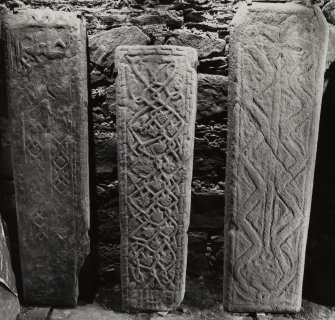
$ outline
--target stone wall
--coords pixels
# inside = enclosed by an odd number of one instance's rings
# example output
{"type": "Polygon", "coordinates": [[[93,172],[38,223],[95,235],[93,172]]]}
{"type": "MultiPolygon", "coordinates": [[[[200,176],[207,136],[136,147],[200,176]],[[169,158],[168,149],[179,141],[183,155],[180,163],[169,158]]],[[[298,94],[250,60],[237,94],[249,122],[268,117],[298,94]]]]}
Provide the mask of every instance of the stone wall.
{"type": "MultiPolygon", "coordinates": [[[[149,44],[169,44],[189,46],[196,48],[199,54],[198,77],[198,111],[197,115],[192,194],[192,207],[189,239],[188,274],[200,278],[214,278],[222,284],[222,261],[225,172],[227,101],[227,60],[229,45],[229,24],[237,7],[237,1],[226,0],[46,0],[1,0],[0,4],[9,8],[16,7],[49,8],[62,11],[80,11],[85,15],[88,28],[88,40],[90,64],[89,72],[90,100],[89,109],[91,133],[91,185],[92,207],[91,254],[82,273],[82,279],[91,277],[94,267],[98,266],[97,275],[100,285],[108,285],[118,283],[120,274],[119,259],[118,183],[117,181],[115,115],[115,89],[114,50],[118,45],[149,44]]],[[[86,280],[81,292],[89,288],[86,280]]],[[[13,195],[13,190],[9,183],[8,193],[13,195]]]]}
{"type": "Polygon", "coordinates": [[[124,1],[127,5],[115,1],[105,4],[105,9],[95,7],[87,8],[85,13],[88,23],[90,58],[90,76],[96,168],[96,207],[98,219],[97,224],[98,232],[99,272],[100,279],[105,282],[113,281],[119,277],[119,236],[117,188],[115,118],[115,95],[113,66],[114,50],[118,44],[169,44],[189,46],[197,48],[199,56],[199,81],[198,110],[196,130],[191,226],[189,232],[189,273],[198,276],[214,273],[221,274],[222,262],[220,257],[223,238],[224,175],[226,139],[227,62],[229,23],[233,15],[234,4],[230,2],[198,1],[193,0],[182,3],[178,1],[163,1],[159,4],[153,1],[124,1]]]}
{"type": "MultiPolygon", "coordinates": [[[[111,0],[107,1],[91,0],[61,0],[47,1],[42,0],[14,1],[2,1],[3,5],[11,9],[15,7],[46,8],[63,11],[81,11],[85,16],[87,23],[90,67],[89,72],[91,144],[91,164],[92,228],[91,233],[92,243],[91,254],[82,273],[84,278],[91,273],[94,265],[98,266],[97,273],[101,284],[118,283],[120,274],[119,249],[118,193],[115,120],[115,89],[114,50],[118,45],[151,44],[169,44],[196,47],[199,56],[198,75],[199,82],[193,181],[191,224],[189,231],[189,240],[188,273],[200,277],[214,276],[222,279],[222,261],[224,198],[224,177],[226,141],[227,61],[229,42],[229,24],[237,5],[230,1],[194,0],[181,1],[163,0],[111,0]]],[[[89,286],[86,279],[81,291],[85,291],[89,286]]]]}

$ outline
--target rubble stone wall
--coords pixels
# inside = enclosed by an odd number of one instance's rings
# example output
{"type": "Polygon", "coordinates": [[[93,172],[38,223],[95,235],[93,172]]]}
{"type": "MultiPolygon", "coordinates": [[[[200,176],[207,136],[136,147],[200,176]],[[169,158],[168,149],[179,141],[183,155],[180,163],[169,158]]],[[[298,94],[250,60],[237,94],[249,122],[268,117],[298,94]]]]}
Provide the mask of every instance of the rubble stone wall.
{"type": "Polygon", "coordinates": [[[92,203],[91,258],[87,262],[87,270],[94,265],[98,265],[97,272],[101,285],[119,282],[120,272],[118,201],[117,162],[116,145],[116,118],[114,52],[118,45],[146,44],[157,45],[165,44],[189,46],[197,49],[199,57],[198,74],[198,98],[193,177],[191,222],[189,232],[188,274],[199,278],[212,277],[222,283],[223,234],[226,146],[228,53],[229,45],[229,24],[238,6],[237,1],[227,0],[16,0],[5,1],[1,0],[0,5],[9,8],[15,7],[46,8],[63,11],[81,11],[86,18],[88,31],[89,77],[89,112],[91,133],[91,193],[92,203]]]}

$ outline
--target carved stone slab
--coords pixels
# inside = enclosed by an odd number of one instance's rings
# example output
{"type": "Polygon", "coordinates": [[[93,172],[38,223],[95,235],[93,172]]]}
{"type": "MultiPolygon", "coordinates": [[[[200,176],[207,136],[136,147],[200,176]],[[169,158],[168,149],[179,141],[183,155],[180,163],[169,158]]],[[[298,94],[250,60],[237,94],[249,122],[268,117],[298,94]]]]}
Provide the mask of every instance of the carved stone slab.
{"type": "Polygon", "coordinates": [[[7,240],[5,234],[4,227],[0,216],[0,320],[15,320],[17,316],[20,312],[20,306],[17,294],[15,279],[15,277],[12,269],[10,256],[7,244],[7,240]]]}
{"type": "Polygon", "coordinates": [[[177,307],[183,299],[185,288],[187,245],[187,232],[189,221],[194,135],[196,108],[197,78],[195,67],[198,58],[195,49],[175,46],[133,46],[131,47],[118,47],[116,53],[116,66],[118,70],[117,87],[117,97],[118,103],[117,118],[119,182],[121,231],[122,283],[123,306],[126,311],[147,310],[166,311],[177,307]]]}
{"type": "Polygon", "coordinates": [[[242,6],[235,17],[231,36],[230,61],[230,98],[228,136],[228,155],[226,193],[227,197],[226,212],[224,288],[224,306],[231,312],[294,312],[300,309],[306,242],[309,219],[319,121],[328,38],[328,26],[319,9],[291,3],[285,4],[272,4],[254,3],[251,7],[242,6]]]}
{"type": "Polygon", "coordinates": [[[89,222],[88,168],[87,107],[86,26],[74,13],[70,13],[35,10],[21,10],[17,14],[9,13],[4,17],[4,32],[6,51],[6,69],[8,103],[12,127],[12,149],[22,271],[24,299],[27,304],[68,306],[76,304],[78,292],[77,287],[77,275],[89,248],[88,232],[89,222]]]}

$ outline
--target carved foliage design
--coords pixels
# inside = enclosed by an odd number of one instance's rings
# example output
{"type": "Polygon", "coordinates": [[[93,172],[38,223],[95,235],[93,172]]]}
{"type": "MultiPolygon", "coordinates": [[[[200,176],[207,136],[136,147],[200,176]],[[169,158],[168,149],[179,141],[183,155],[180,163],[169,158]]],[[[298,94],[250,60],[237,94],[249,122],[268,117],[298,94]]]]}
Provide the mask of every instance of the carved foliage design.
{"type": "Polygon", "coordinates": [[[196,57],[193,50],[171,47],[137,47],[133,48],[121,47],[117,54],[119,111],[118,116],[120,186],[123,269],[123,296],[125,308],[150,309],[160,310],[172,307],[180,303],[184,289],[183,279],[185,274],[186,234],[188,223],[190,196],[190,184],[192,165],[195,114],[196,74],[194,68],[196,57]]]}
{"type": "Polygon", "coordinates": [[[304,13],[286,12],[276,15],[265,11],[251,12],[249,17],[239,18],[247,22],[238,24],[234,27],[231,58],[232,64],[235,68],[232,72],[231,79],[234,83],[231,97],[234,105],[230,110],[230,129],[227,192],[227,214],[229,223],[227,229],[225,284],[225,298],[227,307],[241,311],[252,311],[299,310],[301,299],[302,274],[312,188],[321,92],[323,61],[325,42],[325,30],[318,16],[313,13],[313,9],[306,9],[304,13]]]}

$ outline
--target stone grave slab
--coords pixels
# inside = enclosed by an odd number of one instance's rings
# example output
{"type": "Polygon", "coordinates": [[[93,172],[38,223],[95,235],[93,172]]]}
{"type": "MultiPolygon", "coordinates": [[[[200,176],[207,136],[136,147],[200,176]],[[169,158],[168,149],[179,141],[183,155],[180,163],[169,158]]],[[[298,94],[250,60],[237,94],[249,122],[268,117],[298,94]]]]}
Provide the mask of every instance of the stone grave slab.
{"type": "Polygon", "coordinates": [[[15,186],[24,299],[25,304],[39,305],[72,306],[76,304],[78,293],[78,273],[89,250],[88,230],[89,224],[87,98],[86,25],[75,13],[56,12],[45,10],[20,10],[16,13],[5,14],[3,27],[5,43],[5,62],[8,106],[12,130],[12,157],[15,186]]]}
{"type": "Polygon", "coordinates": [[[127,311],[166,311],[176,308],[183,299],[185,288],[187,245],[187,231],[189,224],[194,132],[196,109],[197,77],[195,68],[197,61],[196,49],[174,46],[133,46],[131,47],[118,47],[116,51],[116,67],[118,71],[117,84],[117,126],[121,232],[122,284],[123,308],[127,311]]]}
{"type": "Polygon", "coordinates": [[[328,26],[319,8],[290,3],[254,3],[250,6],[242,5],[234,18],[230,44],[230,98],[228,126],[228,157],[227,161],[224,284],[224,307],[231,312],[295,312],[300,310],[305,253],[309,220],[318,131],[328,40],[328,26]]]}

